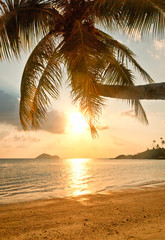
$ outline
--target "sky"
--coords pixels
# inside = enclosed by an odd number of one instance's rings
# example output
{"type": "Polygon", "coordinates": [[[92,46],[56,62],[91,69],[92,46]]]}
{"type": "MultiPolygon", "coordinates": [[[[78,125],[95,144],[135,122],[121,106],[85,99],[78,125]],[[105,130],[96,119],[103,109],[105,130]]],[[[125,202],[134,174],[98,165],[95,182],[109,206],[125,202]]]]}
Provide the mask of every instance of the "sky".
{"type": "MultiPolygon", "coordinates": [[[[19,103],[21,78],[23,70],[29,54],[23,54],[21,60],[9,62],[1,62],[0,65],[0,152],[0,158],[32,158],[44,153],[60,156],[62,158],[106,158],[115,157],[121,154],[134,154],[153,147],[153,140],[156,140],[156,144],[160,144],[160,138],[165,138],[165,101],[155,100],[145,100],[141,101],[146,112],[149,123],[147,126],[138,121],[134,116],[134,113],[130,106],[124,101],[106,98],[106,105],[103,110],[100,119],[98,127],[98,132],[99,136],[95,139],[92,138],[89,129],[85,125],[84,130],[77,132],[72,120],[73,116],[78,110],[78,106],[73,105],[70,96],[69,90],[64,80],[59,100],[53,102],[45,122],[38,131],[31,131],[27,132],[23,131],[19,121],[19,103]]],[[[140,35],[136,34],[131,40],[125,36],[116,34],[115,38],[129,47],[136,55],[138,61],[141,65],[150,75],[156,82],[163,82],[165,73],[165,39],[150,39],[142,41],[140,35]]],[[[138,76],[135,84],[145,84],[138,76]]]]}

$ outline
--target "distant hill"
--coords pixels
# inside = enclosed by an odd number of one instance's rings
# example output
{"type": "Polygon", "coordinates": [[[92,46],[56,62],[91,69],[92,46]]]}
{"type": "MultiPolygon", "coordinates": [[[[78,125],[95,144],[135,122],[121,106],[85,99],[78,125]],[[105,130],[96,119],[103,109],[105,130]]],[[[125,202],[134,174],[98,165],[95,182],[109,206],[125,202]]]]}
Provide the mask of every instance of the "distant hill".
{"type": "Polygon", "coordinates": [[[36,157],[36,159],[59,159],[60,157],[56,155],[53,156],[45,153],[42,154],[36,157]]]}
{"type": "Polygon", "coordinates": [[[155,149],[147,150],[143,152],[133,155],[120,155],[115,158],[116,159],[165,159],[165,149],[163,148],[157,148],[159,149],[155,149]]]}

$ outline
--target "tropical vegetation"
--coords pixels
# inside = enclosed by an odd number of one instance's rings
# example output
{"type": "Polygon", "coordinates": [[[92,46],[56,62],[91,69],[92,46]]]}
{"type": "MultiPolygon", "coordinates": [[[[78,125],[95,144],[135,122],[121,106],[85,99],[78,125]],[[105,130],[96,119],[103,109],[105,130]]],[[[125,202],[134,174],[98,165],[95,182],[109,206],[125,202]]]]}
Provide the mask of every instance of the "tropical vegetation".
{"type": "Polygon", "coordinates": [[[161,136],[160,139],[159,143],[156,143],[156,139],[155,141],[154,139],[151,145],[151,148],[148,148],[147,146],[147,150],[136,154],[130,155],[126,155],[122,154],[116,157],[116,159],[165,159],[165,147],[164,149],[165,142],[163,138],[161,136]]]}
{"type": "Polygon", "coordinates": [[[33,50],[27,62],[23,73],[21,86],[20,117],[22,125],[25,130],[39,127],[46,115],[51,103],[51,98],[57,99],[59,95],[59,91],[63,78],[63,74],[67,73],[67,83],[71,89],[71,96],[74,102],[79,104],[81,111],[87,119],[93,135],[97,133],[95,125],[104,105],[104,97],[113,97],[125,99],[135,107],[135,112],[137,117],[147,124],[147,118],[139,99],[143,98],[150,99],[154,99],[153,88],[154,85],[155,98],[165,98],[164,92],[161,92],[162,86],[158,85],[158,96],[156,96],[157,88],[149,74],[139,65],[133,52],[127,47],[112,37],[112,32],[122,32],[130,36],[132,36],[138,32],[142,38],[150,36],[163,36],[165,31],[165,1],[159,0],[5,0],[0,2],[0,56],[1,60],[11,60],[16,57],[19,58],[23,50],[33,50]],[[140,86],[141,90],[135,86],[136,76],[137,71],[143,80],[149,83],[146,87],[140,86]],[[110,35],[106,33],[103,29],[107,29],[110,35]]]}

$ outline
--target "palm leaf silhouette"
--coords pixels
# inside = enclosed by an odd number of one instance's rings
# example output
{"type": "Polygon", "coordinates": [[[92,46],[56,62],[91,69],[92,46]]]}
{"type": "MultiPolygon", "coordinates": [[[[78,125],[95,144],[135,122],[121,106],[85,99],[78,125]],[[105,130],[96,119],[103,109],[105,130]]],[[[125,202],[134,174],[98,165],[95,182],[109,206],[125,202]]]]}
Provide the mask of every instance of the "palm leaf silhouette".
{"type": "MultiPolygon", "coordinates": [[[[103,26],[111,32],[117,31],[132,36],[138,32],[142,38],[151,35],[154,37],[159,35],[164,37],[165,31],[165,2],[160,0],[74,0],[5,0],[0,2],[0,60],[10,60],[14,57],[19,58],[22,51],[34,48],[28,60],[23,73],[21,86],[20,117],[23,128],[27,130],[32,128],[37,129],[43,121],[50,106],[52,98],[57,99],[59,94],[59,90],[62,80],[62,68],[66,68],[68,76],[67,82],[71,88],[71,96],[74,102],[78,102],[81,110],[88,122],[93,136],[97,135],[96,125],[104,105],[105,100],[100,94],[100,86],[104,85],[134,86],[136,82],[136,72],[141,76],[143,80],[152,84],[153,80],[149,75],[138,63],[134,54],[130,49],[114,39],[113,37],[103,31],[99,26],[103,26]]],[[[127,97],[128,101],[135,110],[135,114],[142,122],[147,123],[147,118],[144,110],[136,95],[132,100],[127,97]]]]}

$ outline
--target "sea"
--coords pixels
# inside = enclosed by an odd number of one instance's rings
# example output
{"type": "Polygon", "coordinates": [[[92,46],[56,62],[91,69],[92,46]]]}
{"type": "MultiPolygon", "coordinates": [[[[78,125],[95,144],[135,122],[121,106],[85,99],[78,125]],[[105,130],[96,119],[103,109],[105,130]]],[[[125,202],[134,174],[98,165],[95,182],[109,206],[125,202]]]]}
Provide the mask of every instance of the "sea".
{"type": "Polygon", "coordinates": [[[0,204],[4,204],[11,203],[28,201],[40,199],[50,199],[55,198],[79,196],[79,195],[99,193],[106,193],[110,191],[120,191],[126,189],[153,187],[161,187],[165,186],[165,160],[130,160],[103,159],[105,158],[95,159],[89,158],[83,159],[76,158],[72,159],[0,159],[0,204]]]}

